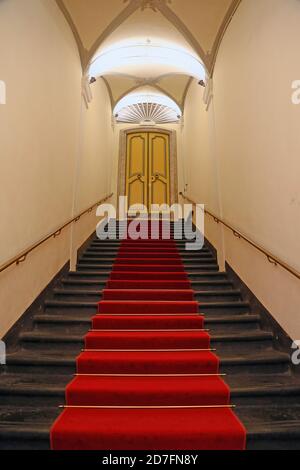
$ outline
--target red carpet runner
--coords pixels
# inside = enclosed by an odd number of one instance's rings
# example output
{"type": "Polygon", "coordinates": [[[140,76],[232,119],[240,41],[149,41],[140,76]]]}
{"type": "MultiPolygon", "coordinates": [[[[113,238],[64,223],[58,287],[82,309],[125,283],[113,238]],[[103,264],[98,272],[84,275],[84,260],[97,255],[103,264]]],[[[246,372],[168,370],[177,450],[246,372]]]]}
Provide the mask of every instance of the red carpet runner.
{"type": "Polygon", "coordinates": [[[244,450],[246,445],[246,432],[230,407],[230,390],[219,375],[219,358],[210,350],[210,336],[204,329],[204,318],[198,314],[198,304],[195,300],[192,289],[174,241],[126,241],[122,242],[111,276],[103,293],[103,299],[99,304],[99,313],[92,320],[92,329],[85,338],[85,351],[77,358],[77,376],[66,389],[66,407],[53,426],[51,433],[51,445],[53,450],[244,450]]]}

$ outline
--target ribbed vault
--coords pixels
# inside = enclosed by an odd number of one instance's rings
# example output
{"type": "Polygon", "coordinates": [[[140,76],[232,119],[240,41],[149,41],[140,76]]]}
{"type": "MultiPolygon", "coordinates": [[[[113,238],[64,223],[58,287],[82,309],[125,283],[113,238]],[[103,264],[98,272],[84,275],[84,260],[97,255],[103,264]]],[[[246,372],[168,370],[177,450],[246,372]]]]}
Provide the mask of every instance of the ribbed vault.
{"type": "MultiPolygon", "coordinates": [[[[154,41],[158,39],[164,43],[169,42],[200,60],[208,76],[212,74],[214,65],[220,42],[227,27],[241,0],[101,0],[56,0],[71,27],[77,42],[82,62],[84,73],[88,73],[92,61],[115,44],[130,38],[146,41],[154,41]]],[[[147,70],[144,74],[123,70],[116,72],[103,73],[102,77],[105,81],[110,95],[112,107],[125,95],[146,85],[152,86],[158,91],[173,99],[183,111],[186,94],[192,79],[192,74],[186,73],[167,73],[165,68],[160,67],[147,70]]]]}
{"type": "Polygon", "coordinates": [[[138,11],[142,12],[146,18],[148,14],[154,13],[163,17],[178,31],[189,45],[200,57],[210,73],[212,69],[219,44],[227,27],[241,0],[136,0],[56,0],[66,17],[75,35],[82,58],[83,66],[86,67],[91,59],[102,44],[106,40],[127,20],[138,11]]]}

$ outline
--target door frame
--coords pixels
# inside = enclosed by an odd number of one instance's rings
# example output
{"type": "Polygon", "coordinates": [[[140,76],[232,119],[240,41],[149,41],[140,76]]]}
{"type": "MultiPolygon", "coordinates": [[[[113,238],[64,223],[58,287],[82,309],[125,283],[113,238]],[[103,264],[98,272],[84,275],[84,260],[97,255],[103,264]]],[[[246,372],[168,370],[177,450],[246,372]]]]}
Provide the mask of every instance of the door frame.
{"type": "Polygon", "coordinates": [[[119,196],[126,196],[126,168],[127,146],[127,135],[133,133],[160,133],[169,135],[170,147],[170,200],[171,206],[179,202],[178,193],[178,171],[177,148],[177,135],[176,131],[157,127],[144,127],[140,126],[140,127],[124,129],[120,131],[119,157],[118,172],[118,198],[117,202],[119,210],[119,196]]]}

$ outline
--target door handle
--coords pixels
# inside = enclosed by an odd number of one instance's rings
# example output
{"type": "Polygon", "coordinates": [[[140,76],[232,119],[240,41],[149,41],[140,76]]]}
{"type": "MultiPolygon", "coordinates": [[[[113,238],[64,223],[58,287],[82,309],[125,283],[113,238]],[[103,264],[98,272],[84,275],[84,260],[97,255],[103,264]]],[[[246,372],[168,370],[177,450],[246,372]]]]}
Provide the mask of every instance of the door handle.
{"type": "Polygon", "coordinates": [[[152,182],[154,182],[158,180],[159,178],[159,174],[154,175],[156,176],[152,176],[151,180],[152,178],[152,182]]]}

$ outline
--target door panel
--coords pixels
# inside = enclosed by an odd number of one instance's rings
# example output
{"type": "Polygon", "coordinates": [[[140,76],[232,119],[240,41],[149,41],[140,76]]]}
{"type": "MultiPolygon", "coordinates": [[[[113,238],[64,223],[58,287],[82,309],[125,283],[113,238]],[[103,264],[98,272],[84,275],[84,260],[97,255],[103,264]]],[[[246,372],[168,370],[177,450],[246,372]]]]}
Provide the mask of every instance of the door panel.
{"type": "Polygon", "coordinates": [[[126,183],[126,194],[128,197],[128,203],[129,207],[135,204],[144,204],[147,208],[148,204],[148,150],[148,133],[136,133],[134,134],[129,134],[127,138],[127,148],[126,183]]]}
{"type": "Polygon", "coordinates": [[[154,181],[152,185],[151,200],[151,204],[155,204],[160,206],[163,204],[168,204],[167,184],[166,184],[158,179],[154,181]]]}
{"type": "Polygon", "coordinates": [[[127,147],[126,192],[129,206],[136,204],[143,204],[149,209],[152,204],[170,204],[170,144],[169,135],[162,133],[138,133],[128,134],[127,139],[127,147]]]}
{"type": "Polygon", "coordinates": [[[168,134],[156,133],[149,133],[149,175],[150,179],[149,196],[150,205],[155,204],[161,205],[170,203],[170,159],[169,136],[168,134]]]}

